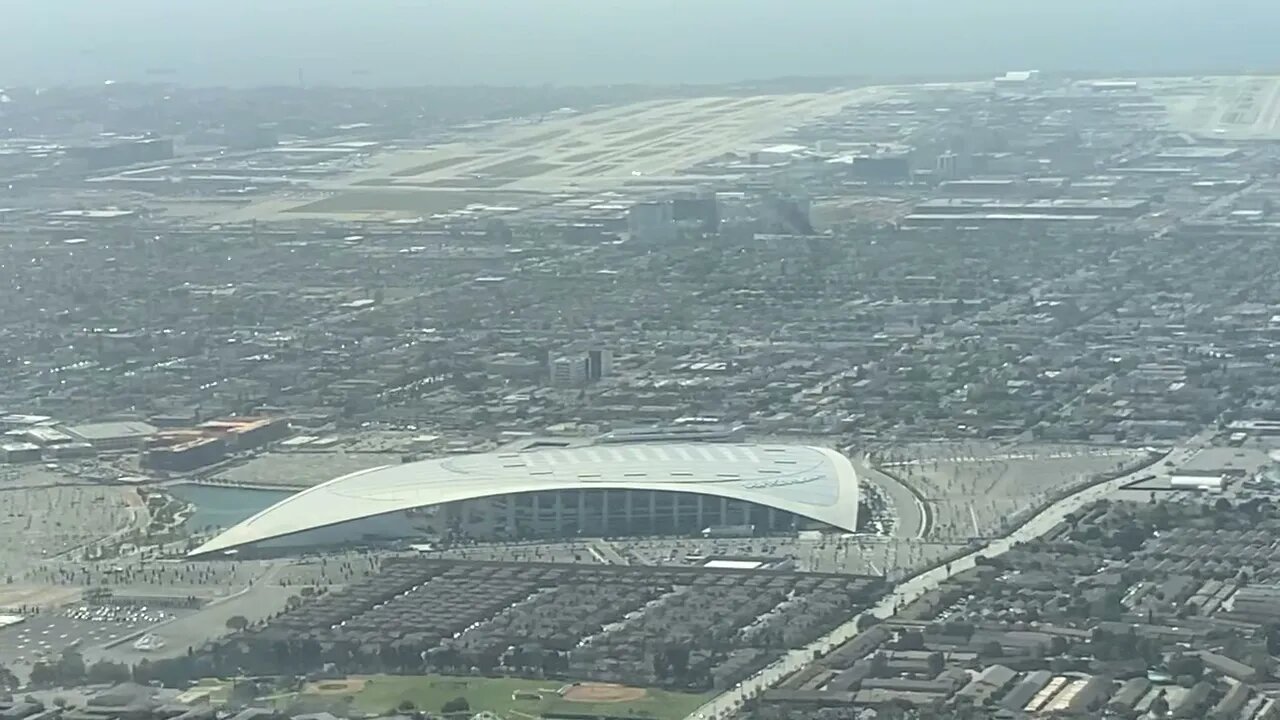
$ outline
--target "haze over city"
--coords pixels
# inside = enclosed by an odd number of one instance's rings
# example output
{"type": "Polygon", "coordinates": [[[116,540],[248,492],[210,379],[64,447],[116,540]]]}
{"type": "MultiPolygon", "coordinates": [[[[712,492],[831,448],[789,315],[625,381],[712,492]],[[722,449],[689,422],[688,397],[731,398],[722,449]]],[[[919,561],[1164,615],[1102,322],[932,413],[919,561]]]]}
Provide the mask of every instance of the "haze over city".
{"type": "Polygon", "coordinates": [[[0,0],[0,720],[1280,720],[1280,65],[1280,6],[1258,1],[1103,0],[0,0]]]}
{"type": "Polygon", "coordinates": [[[191,85],[297,84],[300,68],[306,83],[344,85],[503,84],[716,83],[785,76],[879,76],[988,74],[1013,65],[1050,71],[1158,73],[1269,69],[1278,64],[1273,41],[1280,29],[1280,4],[1263,0],[795,0],[786,2],[730,0],[373,0],[356,4],[318,0],[8,0],[4,7],[4,42],[0,44],[0,84],[92,84],[107,80],[160,80],[191,85]]]}

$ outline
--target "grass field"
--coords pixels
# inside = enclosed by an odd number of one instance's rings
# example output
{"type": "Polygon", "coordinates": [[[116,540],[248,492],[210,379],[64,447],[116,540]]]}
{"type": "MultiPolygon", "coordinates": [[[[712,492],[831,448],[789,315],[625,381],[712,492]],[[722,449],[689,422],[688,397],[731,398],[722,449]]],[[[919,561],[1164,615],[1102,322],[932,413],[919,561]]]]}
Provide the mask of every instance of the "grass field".
{"type": "Polygon", "coordinates": [[[457,697],[466,697],[472,712],[485,710],[502,715],[509,720],[539,716],[558,712],[593,713],[658,720],[680,720],[706,701],[707,695],[650,690],[640,699],[617,702],[579,702],[562,699],[554,693],[565,683],[555,680],[531,680],[507,678],[477,678],[434,675],[420,676],[392,676],[380,675],[352,679],[363,682],[363,687],[352,694],[352,709],[359,712],[380,713],[395,709],[406,700],[420,710],[438,712],[445,703],[457,697]],[[515,692],[540,694],[542,699],[514,699],[515,692]]]}
{"type": "Polygon", "coordinates": [[[540,157],[535,155],[527,155],[478,169],[476,173],[511,179],[530,177],[543,174],[558,169],[558,165],[541,161],[540,157]]]}
{"type": "Polygon", "coordinates": [[[446,168],[473,160],[478,159],[478,156],[461,155],[452,157],[439,159],[393,172],[389,175],[396,178],[411,177],[446,168]]]}

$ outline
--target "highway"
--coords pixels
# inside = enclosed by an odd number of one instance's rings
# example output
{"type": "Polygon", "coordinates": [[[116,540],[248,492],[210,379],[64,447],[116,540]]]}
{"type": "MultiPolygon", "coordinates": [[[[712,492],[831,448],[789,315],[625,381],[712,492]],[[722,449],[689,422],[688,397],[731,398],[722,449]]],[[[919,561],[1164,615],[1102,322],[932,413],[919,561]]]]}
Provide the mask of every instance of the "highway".
{"type": "MultiPolygon", "coordinates": [[[[941,566],[921,573],[896,586],[894,590],[865,612],[881,620],[889,618],[902,606],[916,600],[951,577],[973,568],[979,558],[998,557],[1018,545],[1042,536],[1072,513],[1114,492],[1146,475],[1167,476],[1209,442],[1213,430],[1207,429],[1170,451],[1165,461],[1103,483],[1082,489],[1046,507],[1008,535],[994,540],[984,547],[941,566]]],[[[745,699],[755,696],[812,662],[816,656],[827,654],[856,635],[859,616],[851,619],[803,648],[790,650],[784,656],[733,688],[716,696],[689,715],[685,720],[710,720],[729,716],[739,708],[745,699]]]]}

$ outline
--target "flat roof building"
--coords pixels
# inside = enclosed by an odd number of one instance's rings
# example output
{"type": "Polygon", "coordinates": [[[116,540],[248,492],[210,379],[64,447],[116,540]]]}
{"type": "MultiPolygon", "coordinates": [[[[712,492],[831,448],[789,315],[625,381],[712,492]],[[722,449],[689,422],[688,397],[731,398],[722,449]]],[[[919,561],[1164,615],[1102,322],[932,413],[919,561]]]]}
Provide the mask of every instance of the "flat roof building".
{"type": "Polygon", "coordinates": [[[139,421],[121,421],[84,424],[65,428],[66,432],[74,438],[91,445],[98,450],[107,450],[139,448],[157,432],[157,428],[151,424],[139,421]]]}

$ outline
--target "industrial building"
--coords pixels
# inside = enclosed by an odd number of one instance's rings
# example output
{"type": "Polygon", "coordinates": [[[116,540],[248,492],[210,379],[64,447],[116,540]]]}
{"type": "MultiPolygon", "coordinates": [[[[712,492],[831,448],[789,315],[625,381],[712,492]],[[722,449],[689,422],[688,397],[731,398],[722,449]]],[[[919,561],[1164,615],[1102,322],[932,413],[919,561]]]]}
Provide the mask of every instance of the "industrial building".
{"type": "Polygon", "coordinates": [[[223,437],[230,451],[248,450],[260,447],[268,443],[284,439],[289,434],[289,426],[287,418],[236,417],[227,419],[213,420],[201,424],[196,428],[211,436],[223,437]]]}
{"type": "Polygon", "coordinates": [[[92,446],[97,451],[133,450],[142,447],[147,440],[157,432],[157,428],[149,423],[137,421],[118,421],[76,425],[65,428],[66,433],[74,439],[92,446]]]}
{"type": "Polygon", "coordinates": [[[850,461],[835,450],[799,445],[648,443],[640,445],[589,446],[463,455],[381,467],[346,475],[298,493],[219,535],[192,553],[201,555],[261,544],[282,548],[453,534],[474,538],[508,538],[693,534],[715,527],[753,528],[755,532],[791,531],[808,527],[853,531],[857,528],[858,481],[850,461]]]}
{"type": "Polygon", "coordinates": [[[287,437],[290,430],[287,417],[234,417],[207,421],[194,428],[160,432],[151,437],[142,456],[142,466],[152,469],[179,472],[187,472],[219,462],[231,453],[255,449],[287,437]]]}
{"type": "Polygon", "coordinates": [[[149,469],[176,472],[187,472],[219,462],[226,457],[227,444],[224,438],[212,437],[193,431],[172,431],[158,434],[149,443],[141,458],[141,465],[149,469]]]}
{"type": "Polygon", "coordinates": [[[1070,198],[1050,200],[1005,200],[986,198],[937,198],[917,203],[912,212],[917,215],[953,215],[963,213],[973,213],[1070,217],[1074,216],[1131,218],[1140,216],[1150,209],[1150,201],[1142,198],[1107,199],[1076,199],[1070,198]]]}
{"type": "Polygon", "coordinates": [[[39,446],[28,442],[9,442],[0,444],[0,460],[6,463],[12,464],[28,462],[35,462],[41,460],[41,450],[39,446]]]}

